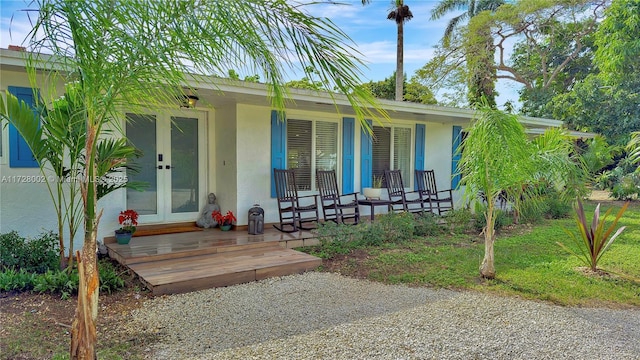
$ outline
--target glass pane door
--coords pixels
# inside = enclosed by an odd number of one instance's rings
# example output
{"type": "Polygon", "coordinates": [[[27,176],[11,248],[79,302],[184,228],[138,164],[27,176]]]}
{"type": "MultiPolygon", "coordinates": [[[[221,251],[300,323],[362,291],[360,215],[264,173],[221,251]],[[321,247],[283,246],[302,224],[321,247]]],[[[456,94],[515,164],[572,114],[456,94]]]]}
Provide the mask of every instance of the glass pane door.
{"type": "Polygon", "coordinates": [[[171,118],[171,213],[178,213],[199,212],[199,173],[198,118],[180,117],[175,116],[171,118]]]}
{"type": "Polygon", "coordinates": [[[127,208],[136,210],[141,215],[158,215],[158,171],[156,166],[157,146],[156,115],[145,115],[126,113],[127,120],[126,129],[127,137],[131,144],[142,152],[142,156],[134,161],[133,164],[137,171],[127,171],[128,180],[134,182],[141,182],[145,184],[142,191],[134,190],[127,187],[127,208]]]}

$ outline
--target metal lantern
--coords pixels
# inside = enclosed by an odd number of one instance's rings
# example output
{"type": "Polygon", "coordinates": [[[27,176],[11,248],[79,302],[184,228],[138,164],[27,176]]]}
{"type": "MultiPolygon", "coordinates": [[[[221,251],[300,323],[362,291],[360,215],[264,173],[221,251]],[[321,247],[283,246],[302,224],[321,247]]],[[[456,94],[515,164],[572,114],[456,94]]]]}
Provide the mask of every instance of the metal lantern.
{"type": "Polygon", "coordinates": [[[260,234],[264,234],[264,211],[258,204],[254,204],[254,207],[250,208],[248,212],[248,233],[253,235],[260,234]]]}

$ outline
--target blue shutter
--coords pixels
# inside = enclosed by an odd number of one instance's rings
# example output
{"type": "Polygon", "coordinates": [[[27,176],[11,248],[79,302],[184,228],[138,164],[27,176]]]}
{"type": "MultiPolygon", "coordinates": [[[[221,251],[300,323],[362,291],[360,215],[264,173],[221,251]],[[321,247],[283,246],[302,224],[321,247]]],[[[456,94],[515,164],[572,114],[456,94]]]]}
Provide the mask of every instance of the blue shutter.
{"type": "Polygon", "coordinates": [[[271,166],[270,170],[271,186],[271,197],[275,198],[276,194],[275,183],[273,171],[274,168],[281,169],[286,169],[286,119],[284,113],[280,113],[276,110],[272,110],[271,115],[271,166]]]}
{"type": "Polygon", "coordinates": [[[461,158],[461,152],[459,151],[459,147],[461,144],[461,138],[462,128],[459,126],[453,126],[452,143],[452,172],[451,189],[457,189],[461,178],[458,168],[458,164],[461,158]]]}
{"type": "MultiPolygon", "coordinates": [[[[39,167],[39,166],[24,138],[20,135],[17,129],[13,125],[9,124],[9,161],[10,167],[27,168],[39,167]]],[[[23,101],[27,104],[33,107],[35,104],[34,92],[32,88],[9,86],[8,89],[9,93],[13,94],[19,101],[23,101]]]]}
{"type": "MultiPolygon", "coordinates": [[[[426,128],[424,124],[416,124],[415,139],[415,170],[424,170],[425,156],[425,136],[426,128]]],[[[414,185],[416,191],[418,185],[416,181],[414,185]]]]}
{"type": "Polygon", "coordinates": [[[345,117],[343,120],[343,138],[342,161],[342,193],[354,193],[354,173],[355,169],[354,158],[355,119],[345,117]]]}
{"type": "MultiPolygon", "coordinates": [[[[372,186],[372,139],[370,135],[366,131],[363,127],[361,130],[361,189],[372,186]]],[[[372,129],[372,120],[367,120],[367,121],[372,129]]]]}

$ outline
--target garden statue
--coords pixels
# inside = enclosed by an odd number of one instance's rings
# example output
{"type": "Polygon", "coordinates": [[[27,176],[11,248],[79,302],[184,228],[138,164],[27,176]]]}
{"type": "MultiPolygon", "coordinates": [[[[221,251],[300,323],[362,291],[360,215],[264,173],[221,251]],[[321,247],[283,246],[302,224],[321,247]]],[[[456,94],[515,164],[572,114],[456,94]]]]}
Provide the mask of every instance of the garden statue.
{"type": "Polygon", "coordinates": [[[204,228],[213,228],[219,224],[213,219],[212,214],[215,211],[220,211],[220,208],[216,201],[216,197],[214,193],[210,193],[208,196],[208,204],[204,208],[201,213],[200,218],[196,222],[196,226],[204,228]]]}

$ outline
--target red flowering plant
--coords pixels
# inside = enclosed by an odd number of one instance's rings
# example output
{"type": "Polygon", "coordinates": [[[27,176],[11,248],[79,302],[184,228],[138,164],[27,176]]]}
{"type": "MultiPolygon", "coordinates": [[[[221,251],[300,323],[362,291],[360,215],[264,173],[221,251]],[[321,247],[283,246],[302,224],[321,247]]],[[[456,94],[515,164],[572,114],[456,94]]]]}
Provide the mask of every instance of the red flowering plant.
{"type": "Polygon", "coordinates": [[[237,220],[235,216],[232,211],[226,211],[228,212],[224,215],[219,211],[215,210],[212,214],[212,218],[221,226],[226,225],[231,225],[237,220]]]}
{"type": "Polygon", "coordinates": [[[118,220],[121,227],[119,230],[116,230],[117,233],[129,233],[133,234],[136,230],[137,221],[138,217],[138,213],[134,210],[128,209],[129,210],[121,211],[118,220]]]}

